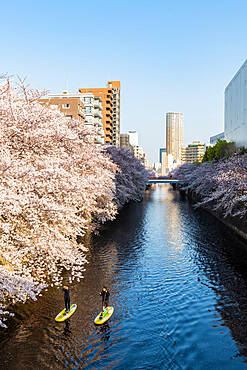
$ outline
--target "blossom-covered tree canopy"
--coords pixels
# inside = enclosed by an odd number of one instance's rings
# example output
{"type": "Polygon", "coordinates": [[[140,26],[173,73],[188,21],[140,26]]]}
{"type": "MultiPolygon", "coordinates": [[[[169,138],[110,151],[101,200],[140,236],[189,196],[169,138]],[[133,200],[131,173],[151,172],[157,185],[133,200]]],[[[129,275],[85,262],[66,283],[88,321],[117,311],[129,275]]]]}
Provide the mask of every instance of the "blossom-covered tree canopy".
{"type": "Polygon", "coordinates": [[[113,146],[108,146],[106,150],[113,162],[118,165],[118,169],[116,173],[115,179],[116,189],[115,197],[115,201],[119,209],[123,207],[124,204],[132,200],[137,201],[142,199],[146,187],[148,172],[142,164],[138,159],[134,157],[130,151],[123,148],[117,148],[113,146]]]}
{"type": "Polygon", "coordinates": [[[196,206],[204,206],[220,212],[224,217],[229,216],[235,216],[242,217],[247,215],[247,155],[235,154],[229,158],[217,161],[207,162],[200,164],[184,164],[173,171],[174,175],[180,179],[185,181],[186,184],[182,186],[182,189],[193,191],[198,195],[200,200],[196,206]]]}
{"type": "MultiPolygon", "coordinates": [[[[24,87],[17,89],[7,81],[0,85],[0,210],[0,315],[8,302],[25,301],[29,296],[34,298],[48,282],[59,286],[63,269],[71,270],[71,276],[79,279],[82,275],[85,262],[85,248],[77,243],[77,236],[84,235],[87,229],[91,227],[93,219],[95,225],[115,218],[119,207],[124,201],[119,202],[116,187],[116,177],[120,171],[117,160],[111,160],[110,156],[103,151],[101,147],[91,143],[89,139],[91,134],[81,122],[66,119],[59,111],[40,104],[38,99],[42,94],[24,87]]],[[[125,201],[140,199],[141,190],[137,179],[137,190],[133,184],[127,183],[121,189],[122,193],[129,192],[125,201]]],[[[135,165],[136,173],[132,170],[132,174],[136,179],[145,174],[135,165]]],[[[113,157],[118,158],[117,149],[113,157]]],[[[128,166],[132,166],[131,157],[128,166]]],[[[1,325],[4,319],[0,320],[1,325]]]]}

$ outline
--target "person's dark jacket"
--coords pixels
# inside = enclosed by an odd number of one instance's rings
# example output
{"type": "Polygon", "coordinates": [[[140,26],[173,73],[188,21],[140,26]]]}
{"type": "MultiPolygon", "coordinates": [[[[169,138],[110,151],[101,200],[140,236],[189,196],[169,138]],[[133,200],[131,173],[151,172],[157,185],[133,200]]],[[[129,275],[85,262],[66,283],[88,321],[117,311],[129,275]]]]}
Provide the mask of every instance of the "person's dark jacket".
{"type": "Polygon", "coordinates": [[[64,299],[69,300],[70,300],[70,289],[67,289],[63,288],[62,290],[64,293],[64,299]]]}
{"type": "Polygon", "coordinates": [[[102,302],[104,302],[108,301],[110,294],[107,290],[106,293],[103,289],[100,294],[102,297],[102,302]]]}

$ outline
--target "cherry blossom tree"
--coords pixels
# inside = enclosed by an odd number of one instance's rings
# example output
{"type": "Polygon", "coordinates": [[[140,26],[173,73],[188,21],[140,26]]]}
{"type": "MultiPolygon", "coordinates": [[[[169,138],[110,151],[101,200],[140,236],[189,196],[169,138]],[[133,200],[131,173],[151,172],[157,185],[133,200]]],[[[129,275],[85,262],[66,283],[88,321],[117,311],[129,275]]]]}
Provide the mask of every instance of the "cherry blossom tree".
{"type": "Polygon", "coordinates": [[[117,148],[113,146],[108,146],[105,150],[109,155],[112,161],[117,164],[118,168],[115,178],[116,190],[115,197],[115,201],[117,205],[118,209],[121,209],[125,203],[132,201],[138,201],[142,199],[144,194],[147,182],[148,172],[140,161],[139,159],[135,158],[131,152],[123,148],[117,148]]]}
{"type": "Polygon", "coordinates": [[[15,90],[8,81],[0,86],[0,155],[0,205],[1,209],[0,226],[0,298],[2,302],[24,300],[28,297],[34,298],[48,282],[59,285],[63,268],[71,269],[72,277],[81,278],[85,260],[85,248],[77,243],[77,235],[84,236],[93,216],[100,222],[113,219],[118,211],[114,201],[115,195],[115,186],[114,179],[117,166],[95,145],[91,144],[88,139],[89,133],[80,122],[68,121],[61,113],[38,104],[38,92],[25,88],[15,90]]]}
{"type": "Polygon", "coordinates": [[[90,139],[96,132],[86,129],[82,122],[68,120],[59,111],[40,104],[38,99],[45,93],[30,89],[22,81],[15,87],[8,79],[0,85],[0,209],[0,326],[4,326],[4,315],[9,313],[6,309],[7,303],[20,301],[25,302],[28,297],[35,299],[47,284],[60,285],[64,268],[71,271],[71,279],[82,277],[86,262],[85,247],[77,242],[79,236],[84,236],[87,231],[94,229],[101,223],[115,219],[119,208],[127,201],[141,199],[145,181],[145,170],[138,160],[129,154],[113,148],[106,149],[91,143],[90,139]]]}
{"type": "Polygon", "coordinates": [[[196,205],[196,207],[202,206],[221,213],[223,217],[232,216],[243,217],[247,215],[247,155],[237,153],[229,158],[217,161],[207,162],[200,164],[184,164],[173,171],[173,174],[180,179],[185,181],[185,185],[181,185],[181,189],[195,192],[199,200],[196,205]]]}

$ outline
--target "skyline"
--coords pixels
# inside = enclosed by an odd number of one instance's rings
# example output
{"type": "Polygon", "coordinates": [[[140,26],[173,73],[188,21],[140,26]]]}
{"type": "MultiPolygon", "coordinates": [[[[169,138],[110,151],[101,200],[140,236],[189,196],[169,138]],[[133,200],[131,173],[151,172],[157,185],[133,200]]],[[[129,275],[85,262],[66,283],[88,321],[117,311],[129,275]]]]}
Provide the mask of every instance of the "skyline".
{"type": "Polygon", "coordinates": [[[223,131],[224,97],[225,88],[246,59],[244,44],[246,36],[245,13],[247,5],[244,1],[209,1],[203,5],[195,1],[177,1],[171,4],[167,1],[156,1],[151,4],[147,0],[123,3],[109,1],[103,4],[97,0],[92,3],[78,1],[68,4],[64,1],[43,2],[41,5],[30,2],[2,1],[2,11],[1,34],[5,36],[2,48],[2,65],[1,72],[28,78],[30,85],[40,90],[46,88],[52,93],[60,93],[67,88],[67,78],[69,82],[68,92],[75,93],[79,87],[105,87],[108,80],[121,80],[121,134],[130,130],[137,130],[139,134],[139,142],[150,162],[158,162],[159,147],[165,147],[165,116],[167,112],[180,112],[184,114],[184,146],[195,140],[209,143],[209,137],[223,131]]]}

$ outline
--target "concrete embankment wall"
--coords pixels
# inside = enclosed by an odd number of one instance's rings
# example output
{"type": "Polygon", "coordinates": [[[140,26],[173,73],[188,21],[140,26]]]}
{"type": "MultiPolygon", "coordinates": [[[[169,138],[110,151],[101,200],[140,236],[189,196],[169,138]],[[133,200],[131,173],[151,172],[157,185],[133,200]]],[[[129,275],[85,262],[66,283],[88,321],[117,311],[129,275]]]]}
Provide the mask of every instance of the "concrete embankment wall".
{"type": "MultiPolygon", "coordinates": [[[[236,233],[246,240],[247,242],[247,216],[243,217],[244,218],[236,217],[230,217],[232,216],[223,217],[223,216],[220,212],[211,210],[207,207],[203,207],[203,208],[223,223],[230,228],[236,233]]],[[[179,184],[172,184],[173,188],[174,189],[179,191],[186,195],[191,201],[196,203],[196,202],[200,201],[200,197],[192,191],[181,191],[179,188],[179,184]]]]}

